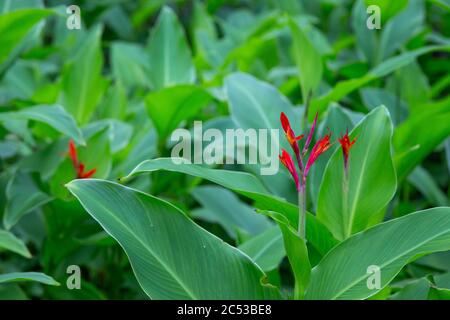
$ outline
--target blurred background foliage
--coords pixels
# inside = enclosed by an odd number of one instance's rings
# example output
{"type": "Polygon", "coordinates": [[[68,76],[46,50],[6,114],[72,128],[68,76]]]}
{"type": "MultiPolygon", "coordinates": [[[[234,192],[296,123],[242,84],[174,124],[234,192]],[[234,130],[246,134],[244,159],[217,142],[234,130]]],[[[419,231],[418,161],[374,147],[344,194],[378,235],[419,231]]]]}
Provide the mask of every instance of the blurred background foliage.
{"type": "MultiPolygon", "coordinates": [[[[204,120],[204,126],[225,130],[236,125],[254,127],[259,115],[250,110],[235,115],[228,104],[230,97],[223,83],[257,92],[268,92],[265,82],[276,88],[288,99],[281,102],[293,106],[297,131],[307,123],[301,120],[307,105],[309,122],[317,110],[322,120],[331,115],[350,128],[372,109],[381,104],[387,105],[395,126],[393,141],[399,188],[387,211],[389,217],[398,217],[416,210],[449,204],[450,136],[450,2],[446,0],[316,0],[212,0],[206,1],[120,0],[75,1],[3,0],[0,4],[0,216],[3,220],[0,236],[6,238],[0,250],[0,275],[15,272],[35,271],[45,273],[60,282],[62,286],[44,286],[32,273],[21,276],[37,282],[0,283],[0,298],[91,299],[129,299],[146,298],[136,281],[124,252],[81,207],[63,186],[76,176],[66,154],[69,137],[77,142],[80,157],[88,168],[97,168],[95,177],[114,180],[127,174],[142,160],[170,155],[170,132],[180,126],[191,127],[193,120],[204,120]],[[66,267],[79,264],[82,271],[82,290],[68,290],[66,267]],[[381,30],[368,30],[366,7],[372,3],[381,7],[381,30]],[[66,7],[74,4],[81,8],[81,30],[68,30],[66,7]],[[252,75],[230,74],[238,71],[252,75]]],[[[250,254],[260,242],[275,239],[270,259],[261,261],[273,282],[292,285],[279,232],[267,225],[267,219],[250,219],[253,210],[245,200],[220,187],[199,185],[200,180],[174,173],[155,174],[151,178],[139,177],[131,182],[132,186],[171,201],[191,214],[201,226],[250,254]]],[[[393,293],[400,292],[408,285],[424,286],[416,280],[433,271],[450,271],[449,252],[427,257],[407,266],[393,286],[393,293]]],[[[277,176],[260,178],[272,192],[295,202],[295,195],[285,172],[277,176]]],[[[315,207],[318,188],[322,177],[318,168],[311,177],[311,206],[315,207]]],[[[327,122],[322,122],[320,131],[326,130],[327,122]]],[[[238,169],[256,172],[250,166],[238,169]]],[[[316,166],[324,169],[326,159],[316,166]]]]}

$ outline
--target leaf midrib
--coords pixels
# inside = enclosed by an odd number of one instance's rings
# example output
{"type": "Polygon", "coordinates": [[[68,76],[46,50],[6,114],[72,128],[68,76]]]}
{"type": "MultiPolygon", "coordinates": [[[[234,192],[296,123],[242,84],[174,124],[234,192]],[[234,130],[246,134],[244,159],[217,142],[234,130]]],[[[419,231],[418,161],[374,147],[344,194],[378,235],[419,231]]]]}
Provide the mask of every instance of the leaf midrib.
{"type": "MultiPolygon", "coordinates": [[[[136,235],[129,227],[113,214],[111,210],[110,210],[105,206],[101,203],[97,201],[94,201],[119,223],[127,230],[129,234],[139,242],[143,247],[149,251],[152,256],[154,256],[157,261],[160,265],[164,267],[168,273],[172,276],[191,298],[196,300],[198,299],[187,287],[184,283],[166,263],[160,259],[148,245],[139,238],[136,235]]],[[[114,239],[122,245],[120,241],[112,234],[108,232],[114,239]]],[[[103,227],[103,223],[97,219],[94,215],[90,214],[99,222],[103,227]]],[[[92,200],[95,200],[87,194],[85,195],[92,200]]],[[[90,211],[85,207],[86,210],[90,213],[90,211]]]]}
{"type": "MultiPolygon", "coordinates": [[[[402,254],[391,259],[384,263],[380,266],[380,270],[388,265],[404,256],[412,251],[433,240],[445,234],[450,232],[450,228],[429,238],[424,241],[421,242],[415,246],[410,249],[406,251],[402,254]]],[[[363,275],[363,276],[358,278],[353,282],[349,285],[345,287],[334,296],[330,300],[334,300],[336,299],[346,292],[346,291],[365,279],[365,278],[369,276],[368,274],[363,275]]]]}

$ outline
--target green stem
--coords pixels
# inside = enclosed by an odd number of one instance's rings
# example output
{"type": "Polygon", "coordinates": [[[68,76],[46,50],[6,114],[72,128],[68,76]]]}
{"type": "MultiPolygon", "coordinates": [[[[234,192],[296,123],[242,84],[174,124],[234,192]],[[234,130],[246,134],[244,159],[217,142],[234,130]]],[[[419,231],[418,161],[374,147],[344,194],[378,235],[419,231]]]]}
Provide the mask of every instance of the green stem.
{"type": "MultiPolygon", "coordinates": [[[[343,185],[343,212],[345,217],[349,218],[348,207],[349,195],[348,168],[345,168],[344,172],[343,185]]],[[[345,238],[349,237],[351,233],[351,227],[350,222],[351,221],[347,220],[345,231],[345,238]]]]}
{"type": "Polygon", "coordinates": [[[298,192],[298,200],[299,214],[298,229],[298,233],[299,237],[305,240],[306,240],[306,183],[302,183],[302,184],[299,191],[298,192]]]}

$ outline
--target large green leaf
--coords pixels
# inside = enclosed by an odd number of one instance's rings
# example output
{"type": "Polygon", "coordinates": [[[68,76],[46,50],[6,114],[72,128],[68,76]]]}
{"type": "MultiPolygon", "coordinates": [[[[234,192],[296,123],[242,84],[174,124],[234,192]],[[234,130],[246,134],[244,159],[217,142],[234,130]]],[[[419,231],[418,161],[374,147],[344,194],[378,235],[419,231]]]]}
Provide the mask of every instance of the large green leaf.
{"type": "MultiPolygon", "coordinates": [[[[184,173],[211,181],[240,194],[241,194],[255,201],[255,206],[260,209],[274,211],[285,215],[292,227],[296,229],[298,225],[298,207],[280,198],[269,193],[266,189],[256,177],[247,173],[227,170],[213,169],[200,165],[185,163],[180,163],[185,159],[169,158],[161,158],[145,161],[140,164],[126,177],[121,180],[126,181],[135,175],[145,173],[162,170],[184,173]]],[[[316,249],[322,255],[326,254],[337,242],[328,229],[321,223],[313,215],[308,213],[306,220],[306,236],[308,240],[316,249]]]]}
{"type": "Polygon", "coordinates": [[[17,223],[21,218],[21,217],[48,202],[52,200],[52,198],[40,190],[34,181],[28,174],[20,172],[16,172],[12,179],[9,182],[6,189],[6,194],[7,200],[3,219],[3,223],[6,229],[9,229],[17,223]]]}
{"type": "Polygon", "coordinates": [[[5,13],[0,15],[0,34],[2,35],[0,39],[0,64],[6,60],[16,46],[18,46],[31,29],[40,21],[50,15],[53,11],[46,9],[42,9],[34,8],[32,9],[23,9],[5,13]]]}
{"type": "Polygon", "coordinates": [[[63,73],[62,82],[62,91],[61,102],[64,106],[75,118],[80,123],[84,124],[89,121],[105,91],[107,82],[102,76],[103,58],[101,47],[101,40],[102,28],[98,26],[91,31],[81,44],[73,59],[68,62],[63,73]]]}
{"type": "MultiPolygon", "coordinates": [[[[329,129],[335,136],[343,135],[347,130],[351,131],[353,124],[350,118],[343,108],[334,103],[329,109],[325,120],[318,130],[318,137],[324,136],[329,129]]],[[[326,166],[334,151],[339,148],[340,144],[334,144],[330,149],[318,158],[311,169],[308,178],[310,195],[315,207],[317,207],[317,201],[320,189],[320,186],[322,181],[326,166]]]]}
{"type": "Polygon", "coordinates": [[[25,245],[23,241],[18,238],[13,234],[10,232],[4,230],[0,230],[0,248],[12,251],[21,255],[27,258],[31,258],[31,254],[25,245]]]}
{"type": "Polygon", "coordinates": [[[277,298],[279,294],[275,288],[261,283],[264,279],[265,275],[247,256],[237,249],[230,246],[197,225],[181,211],[169,203],[138,191],[107,181],[91,179],[81,179],[70,182],[67,187],[76,196],[83,206],[102,226],[109,234],[117,240],[127,253],[136,276],[143,290],[153,299],[258,299],[277,298]]]}
{"type": "Polygon", "coordinates": [[[159,135],[159,140],[163,143],[173,130],[183,121],[197,114],[201,108],[205,107],[212,99],[208,92],[199,87],[192,85],[178,85],[150,93],[145,99],[147,110],[159,135]]]}
{"type": "Polygon", "coordinates": [[[51,277],[45,274],[37,272],[13,272],[15,273],[0,274],[0,284],[4,283],[13,282],[26,282],[30,281],[37,282],[48,285],[57,286],[61,285],[51,277]]]}
{"type": "Polygon", "coordinates": [[[317,216],[332,232],[337,239],[345,239],[353,233],[363,230],[368,227],[370,218],[384,208],[394,195],[396,188],[396,177],[391,155],[391,147],[392,125],[389,114],[386,108],[382,106],[369,113],[364,119],[350,134],[350,139],[357,139],[350,151],[349,161],[348,192],[344,189],[344,164],[342,151],[340,148],[334,152],[326,168],[318,197],[317,216]]]}
{"type": "Polygon", "coordinates": [[[403,266],[420,256],[434,252],[450,250],[450,208],[443,207],[420,211],[378,225],[370,229],[357,234],[349,238],[335,247],[313,270],[310,283],[306,295],[306,299],[365,299],[377,293],[389,283],[401,270],[403,266]],[[369,289],[367,285],[368,279],[373,273],[367,271],[370,266],[380,267],[380,289],[369,289]]]}
{"type": "Polygon", "coordinates": [[[85,144],[82,134],[72,116],[68,113],[59,105],[41,105],[37,106],[26,108],[16,112],[6,112],[0,113],[0,122],[5,122],[15,120],[31,120],[45,123],[62,133],[72,138],[79,144],[85,144]]]}
{"type": "Polygon", "coordinates": [[[147,48],[150,58],[150,77],[154,88],[158,90],[167,87],[177,84],[193,83],[195,80],[195,69],[193,64],[189,47],[185,38],[184,31],[174,12],[169,7],[165,6],[161,11],[156,24],[152,31],[147,48]]]}

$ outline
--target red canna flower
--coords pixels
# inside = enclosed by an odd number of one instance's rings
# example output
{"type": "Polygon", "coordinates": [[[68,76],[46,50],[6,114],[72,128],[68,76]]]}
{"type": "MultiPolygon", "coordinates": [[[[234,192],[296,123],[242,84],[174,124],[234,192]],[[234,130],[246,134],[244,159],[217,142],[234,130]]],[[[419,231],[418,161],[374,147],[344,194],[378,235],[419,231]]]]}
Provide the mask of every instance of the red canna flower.
{"type": "Polygon", "coordinates": [[[343,153],[344,159],[344,167],[347,173],[348,167],[348,159],[350,150],[353,145],[356,141],[356,138],[351,141],[351,143],[348,134],[348,128],[345,135],[344,135],[340,138],[338,138],[338,140],[341,145],[343,153]]]}
{"type": "Polygon", "coordinates": [[[72,161],[73,166],[76,171],[76,178],[79,179],[89,178],[95,174],[96,170],[95,168],[90,170],[87,172],[83,171],[85,170],[85,165],[81,162],[78,161],[78,159],[76,147],[72,139],[69,142],[69,150],[68,154],[72,161]]]}
{"type": "Polygon", "coordinates": [[[318,157],[323,153],[330,148],[331,144],[330,141],[331,133],[328,133],[321,139],[317,141],[312,150],[305,168],[304,176],[304,180],[306,177],[311,167],[318,157]]]}
{"type": "Polygon", "coordinates": [[[300,135],[296,137],[294,132],[291,127],[289,120],[283,111],[280,115],[280,120],[287,139],[289,144],[290,144],[296,156],[296,157],[300,170],[302,170],[302,163],[300,155],[300,151],[297,142],[298,141],[304,137],[304,135],[300,135]]]}
{"type": "Polygon", "coordinates": [[[297,190],[298,192],[300,189],[300,185],[298,176],[297,171],[294,164],[292,159],[288,152],[284,149],[282,149],[282,153],[279,157],[279,158],[282,163],[288,170],[294,179],[297,190]]]}

